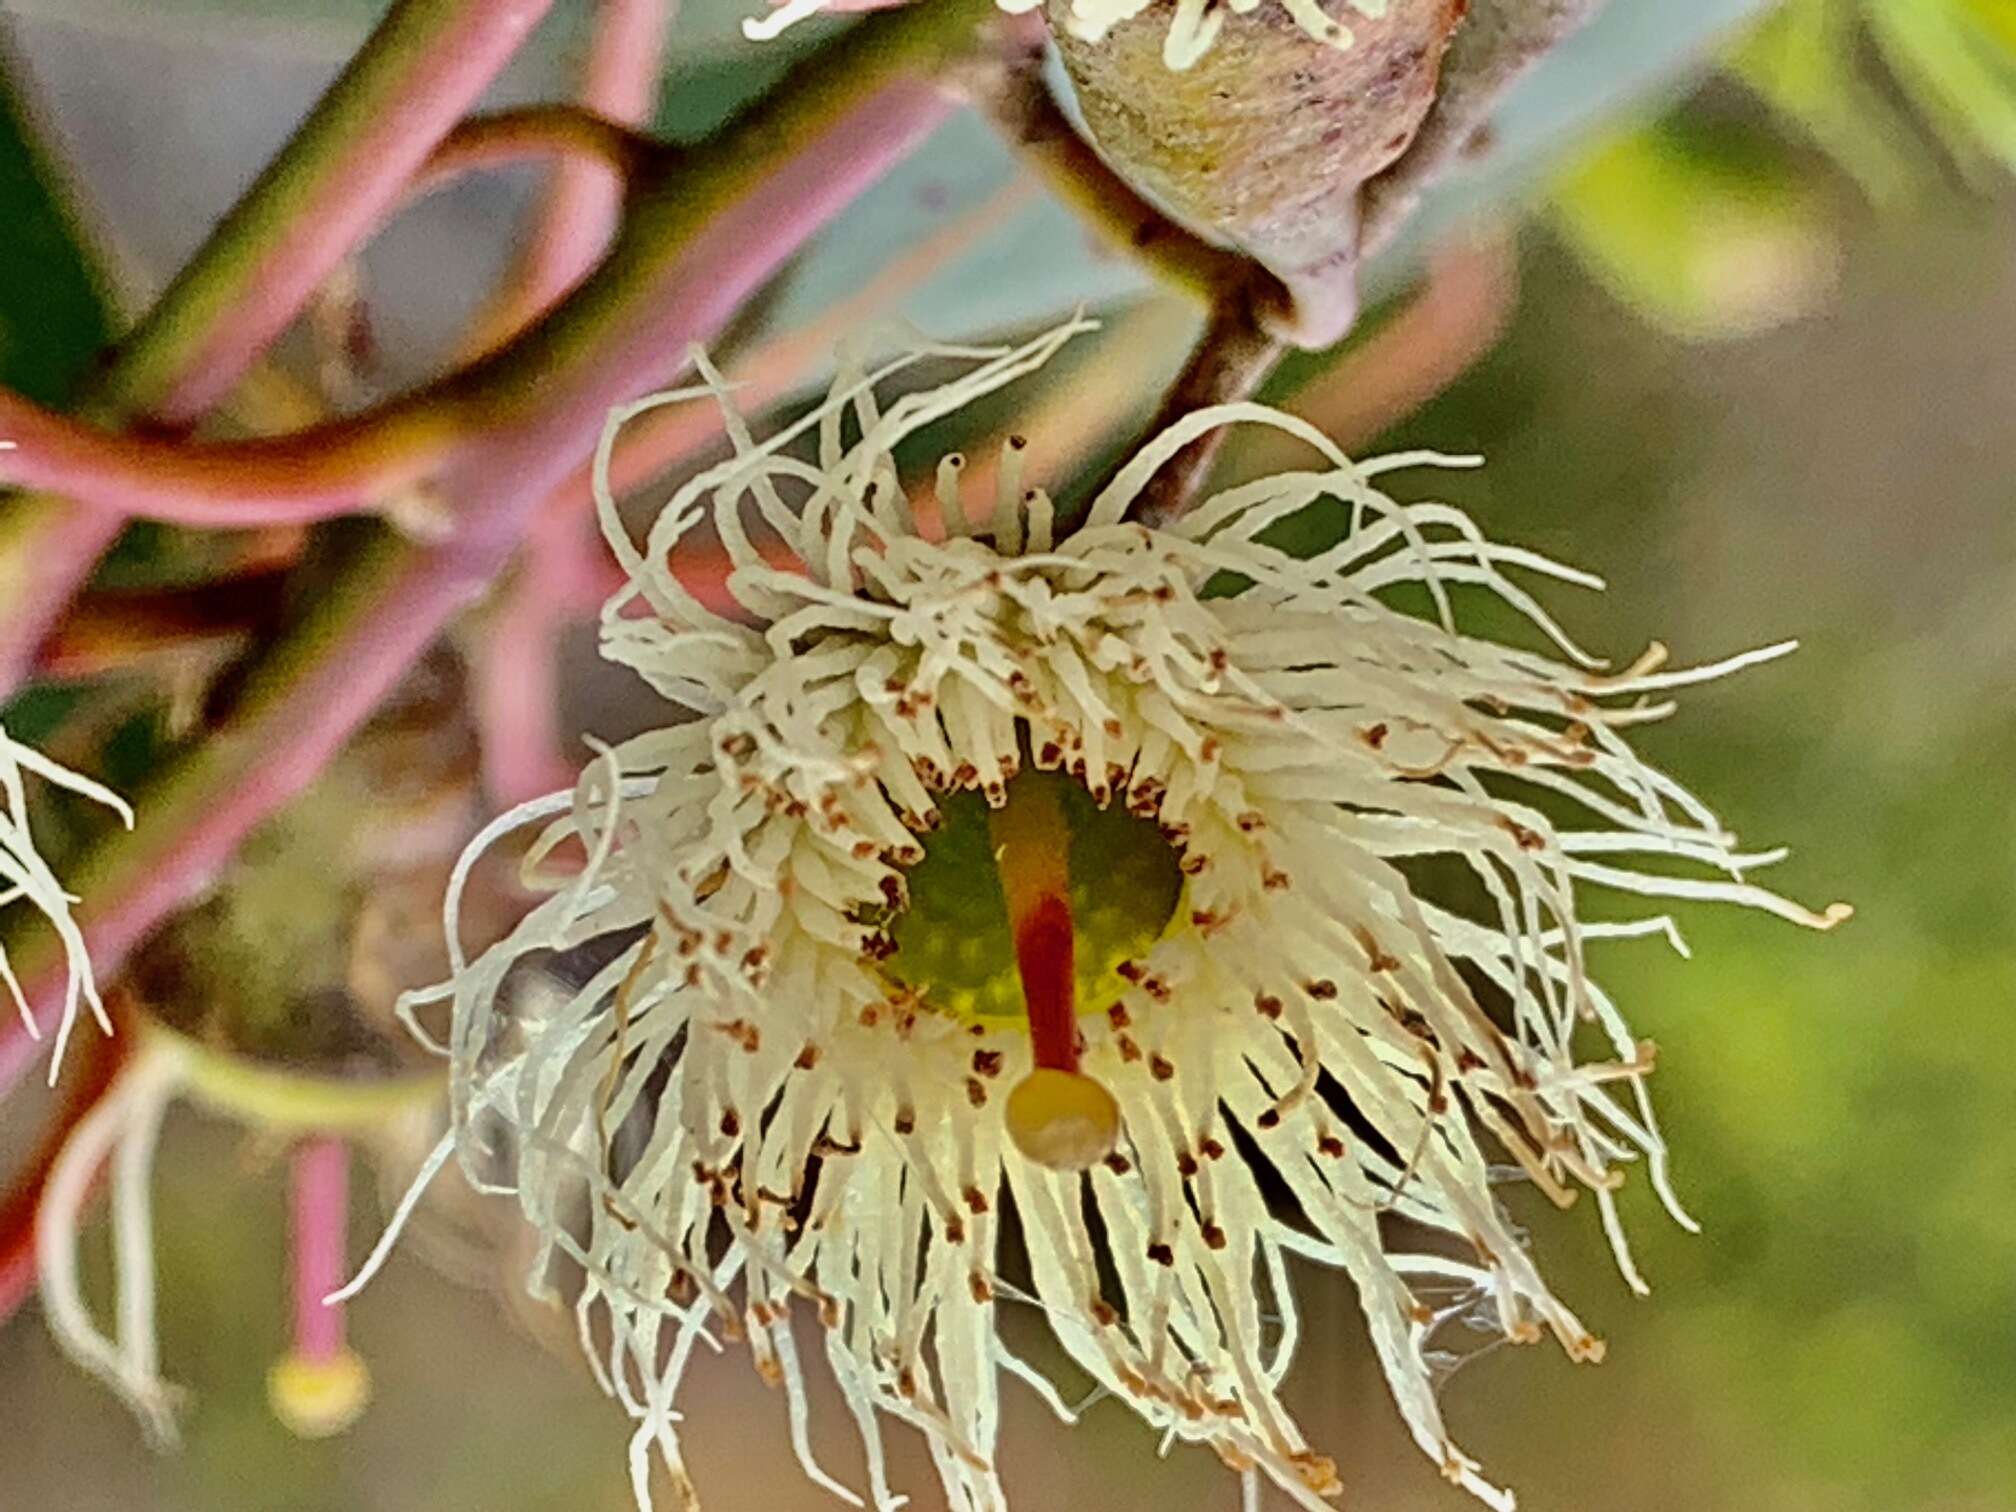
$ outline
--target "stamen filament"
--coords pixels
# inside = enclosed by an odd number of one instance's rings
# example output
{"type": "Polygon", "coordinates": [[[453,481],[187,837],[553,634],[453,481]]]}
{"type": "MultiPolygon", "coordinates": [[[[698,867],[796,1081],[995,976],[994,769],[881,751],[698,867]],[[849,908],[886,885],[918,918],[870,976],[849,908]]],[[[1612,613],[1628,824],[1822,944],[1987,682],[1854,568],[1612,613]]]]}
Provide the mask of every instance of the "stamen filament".
{"type": "Polygon", "coordinates": [[[331,1299],[345,1274],[350,1150],[340,1136],[321,1134],[306,1138],[295,1150],[292,1169],[292,1241],[293,1337],[291,1351],[274,1365],[268,1376],[269,1401],[276,1415],[291,1431],[303,1438],[325,1437],[344,1431],[364,1409],[370,1394],[369,1374],[362,1361],[345,1343],[344,1302],[331,1299]]]}

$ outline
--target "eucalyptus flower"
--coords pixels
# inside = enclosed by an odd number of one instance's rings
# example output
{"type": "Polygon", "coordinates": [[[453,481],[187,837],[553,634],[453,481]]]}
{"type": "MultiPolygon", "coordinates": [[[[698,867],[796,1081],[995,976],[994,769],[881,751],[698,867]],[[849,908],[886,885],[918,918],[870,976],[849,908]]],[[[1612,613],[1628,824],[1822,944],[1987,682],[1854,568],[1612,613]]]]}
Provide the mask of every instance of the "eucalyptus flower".
{"type": "MultiPolygon", "coordinates": [[[[112,1030],[95,979],[83,933],[71,909],[76,900],[39,852],[31,829],[26,777],[32,776],[105,805],[130,828],[134,817],[126,802],[104,785],[67,768],[9,736],[0,725],[0,918],[17,902],[40,913],[59,938],[66,962],[65,997],[51,1060],[52,1083],[80,1011],[87,1006],[103,1031],[112,1030]]],[[[41,1030],[4,948],[0,946],[0,978],[31,1036],[39,1038],[41,1030]]]]}
{"type": "Polygon", "coordinates": [[[1034,370],[1088,323],[1078,319],[1015,349],[918,348],[871,370],[848,359],[824,403],[759,444],[702,358],[703,385],[619,411],[607,436],[649,406],[713,394],[735,454],[677,489],[638,545],[602,488],[604,533],[628,581],[601,614],[602,647],[678,710],[603,754],[576,788],[503,815],[463,858],[536,826],[526,867],[550,892],[500,944],[463,954],[457,889],[446,906],[453,977],[405,1006],[449,1005],[452,1125],[429,1170],[460,1152],[479,1181],[498,1147],[517,1152],[512,1191],[542,1243],[531,1286],[578,1271],[574,1309],[601,1383],[631,1414],[633,1487],[646,1504],[654,1453],[695,1507],[678,1431],[679,1390],[697,1348],[740,1337],[780,1394],[805,1471],[852,1504],[894,1508],[881,1435],[888,1419],[919,1429],[958,1512],[1007,1505],[995,1448],[1002,1379],[1016,1377],[1069,1419],[1058,1389],[1003,1341],[1000,1310],[1033,1305],[1072,1361],[1165,1438],[1209,1445],[1232,1470],[1313,1509],[1341,1490],[1337,1466],[1305,1439],[1279,1394],[1299,1342],[1293,1271],[1307,1264],[1348,1274],[1400,1412],[1424,1454],[1494,1508],[1512,1503],[1451,1440],[1437,1401],[1436,1330],[1457,1317],[1593,1361],[1603,1345],[1547,1284],[1494,1192],[1508,1163],[1562,1205],[1586,1189],[1636,1291],[1615,1193],[1635,1161],[1682,1224],[1644,1082],[1654,1057],[1588,972],[1592,940],[1676,933],[1667,918],[1582,920],[1580,890],[1736,903],[1823,928],[1846,912],[1810,913],[1746,879],[1755,865],[1705,805],[1632,753],[1629,731],[1667,712],[1666,692],[1781,654],[1783,646],[1676,671],[1656,648],[1616,673],[1577,649],[1521,580],[1595,581],[1522,548],[1488,542],[1458,509],[1387,492],[1396,475],[1461,461],[1421,452],[1356,463],[1301,420],[1246,402],[1198,411],[1146,444],[1068,525],[1007,441],[991,489],[967,489],[956,453],[913,490],[897,454],[923,428],[1034,370]],[[1310,466],[1220,491],[1162,530],[1126,519],[1157,465],[1213,426],[1270,425],[1308,444],[1310,466]],[[865,1445],[866,1503],[812,1457],[804,1351],[824,1357],[865,1445]],[[587,980],[536,1014],[509,1008],[520,965],[575,950],[587,980]],[[717,537],[732,564],[724,613],[705,607],[674,567],[695,537],[717,537]],[[1459,596],[1510,609],[1544,650],[1499,643],[1455,628],[1459,596]],[[1349,519],[1335,543],[1305,558],[1273,544],[1275,527],[1319,507],[1349,519]],[[885,403],[880,387],[926,359],[958,375],[885,403]],[[1009,1207],[1023,1234],[1027,1271],[999,1243],[1009,1207]]]}

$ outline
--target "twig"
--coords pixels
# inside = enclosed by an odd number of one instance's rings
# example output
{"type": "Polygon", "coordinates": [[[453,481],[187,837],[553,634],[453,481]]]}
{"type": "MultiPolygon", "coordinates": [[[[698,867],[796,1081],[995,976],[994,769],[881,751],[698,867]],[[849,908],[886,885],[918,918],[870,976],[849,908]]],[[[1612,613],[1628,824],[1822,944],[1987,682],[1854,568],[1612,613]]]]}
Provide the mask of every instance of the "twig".
{"type": "MultiPolygon", "coordinates": [[[[625,187],[622,179],[590,162],[569,157],[556,165],[539,211],[535,231],[501,293],[477,322],[472,348],[479,353],[500,344],[554,304],[589,272],[615,232],[625,187]]],[[[595,22],[577,101],[581,108],[633,128],[647,124],[654,107],[667,37],[677,0],[597,0],[595,22]]]]}
{"type": "MultiPolygon", "coordinates": [[[[524,548],[524,558],[473,658],[476,706],[487,787],[494,802],[507,807],[572,782],[573,766],[565,757],[559,723],[558,635],[573,602],[592,581],[600,544],[593,539],[591,507],[560,516],[549,505],[535,517],[524,548]]],[[[616,173],[592,162],[564,158],[554,167],[533,236],[512,274],[476,324],[469,348],[479,354],[508,339],[570,291],[590,271],[615,233],[629,179],[619,164],[616,173]]],[[[581,106],[633,127],[646,123],[653,109],[675,0],[598,0],[590,48],[577,98],[581,106]]]]}
{"type": "MultiPolygon", "coordinates": [[[[1204,332],[1188,364],[1173,383],[1144,435],[1153,437],[1197,409],[1251,397],[1285,352],[1285,344],[1264,323],[1246,289],[1235,289],[1214,306],[1204,332]]],[[[1129,517],[1156,529],[1169,524],[1188,508],[1224,441],[1224,427],[1211,429],[1174,454],[1147,482],[1128,513],[1129,517]]]]}
{"type": "MultiPolygon", "coordinates": [[[[421,161],[469,109],[550,5],[550,0],[400,0],[265,174],[253,185],[134,333],[84,409],[88,417],[111,424],[141,415],[170,420],[201,414],[207,399],[223,393],[394,200],[421,161]]],[[[12,501],[0,523],[0,698],[17,686],[42,637],[125,522],[117,513],[80,507],[42,494],[12,501]]]]}
{"type": "MultiPolygon", "coordinates": [[[[969,39],[982,0],[942,0],[861,22],[810,77],[786,79],[770,105],[729,129],[677,184],[640,199],[599,271],[544,322],[464,380],[518,390],[518,403],[440,479],[461,528],[444,544],[426,548],[381,529],[367,530],[324,596],[249,669],[239,701],[207,739],[168,764],[136,797],[136,828],[102,841],[73,867],[80,923],[97,967],[108,974],[158,921],[208,888],[248,832],[302,791],[447,622],[477,596],[510,557],[533,511],[591,450],[610,406],[672,376],[691,343],[709,338],[816,232],[939,126],[953,103],[927,83],[969,39]],[[537,392],[525,393],[524,374],[539,374],[537,392]]],[[[46,937],[33,931],[8,945],[31,1003],[47,1018],[62,986],[46,937]]],[[[19,1027],[0,1033],[0,1091],[32,1060],[33,1045],[19,1027]]]]}

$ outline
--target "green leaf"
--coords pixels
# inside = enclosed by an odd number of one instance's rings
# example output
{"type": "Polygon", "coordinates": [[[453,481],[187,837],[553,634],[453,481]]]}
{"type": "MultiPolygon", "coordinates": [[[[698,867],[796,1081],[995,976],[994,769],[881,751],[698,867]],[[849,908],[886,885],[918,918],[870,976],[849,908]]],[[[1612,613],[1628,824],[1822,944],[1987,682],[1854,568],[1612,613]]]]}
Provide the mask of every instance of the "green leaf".
{"type": "Polygon", "coordinates": [[[53,176],[26,133],[20,100],[0,81],[0,224],[7,228],[0,240],[0,382],[47,404],[67,401],[110,335],[105,302],[74,225],[52,184],[53,176]]]}

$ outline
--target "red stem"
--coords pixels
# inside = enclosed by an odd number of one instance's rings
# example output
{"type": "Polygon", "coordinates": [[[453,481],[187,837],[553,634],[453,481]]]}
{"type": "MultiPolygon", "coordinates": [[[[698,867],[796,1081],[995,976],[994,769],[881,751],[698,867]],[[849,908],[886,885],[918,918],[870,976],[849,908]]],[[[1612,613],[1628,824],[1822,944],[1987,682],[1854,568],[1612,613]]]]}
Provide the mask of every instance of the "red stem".
{"type": "Polygon", "coordinates": [[[13,444],[0,454],[0,480],[12,485],[61,493],[102,511],[193,527],[234,528],[311,523],[358,510],[433,471],[455,435],[452,417],[408,405],[395,406],[363,419],[312,429],[288,436],[209,444],[106,431],[42,407],[0,388],[0,435],[13,444]]]}

